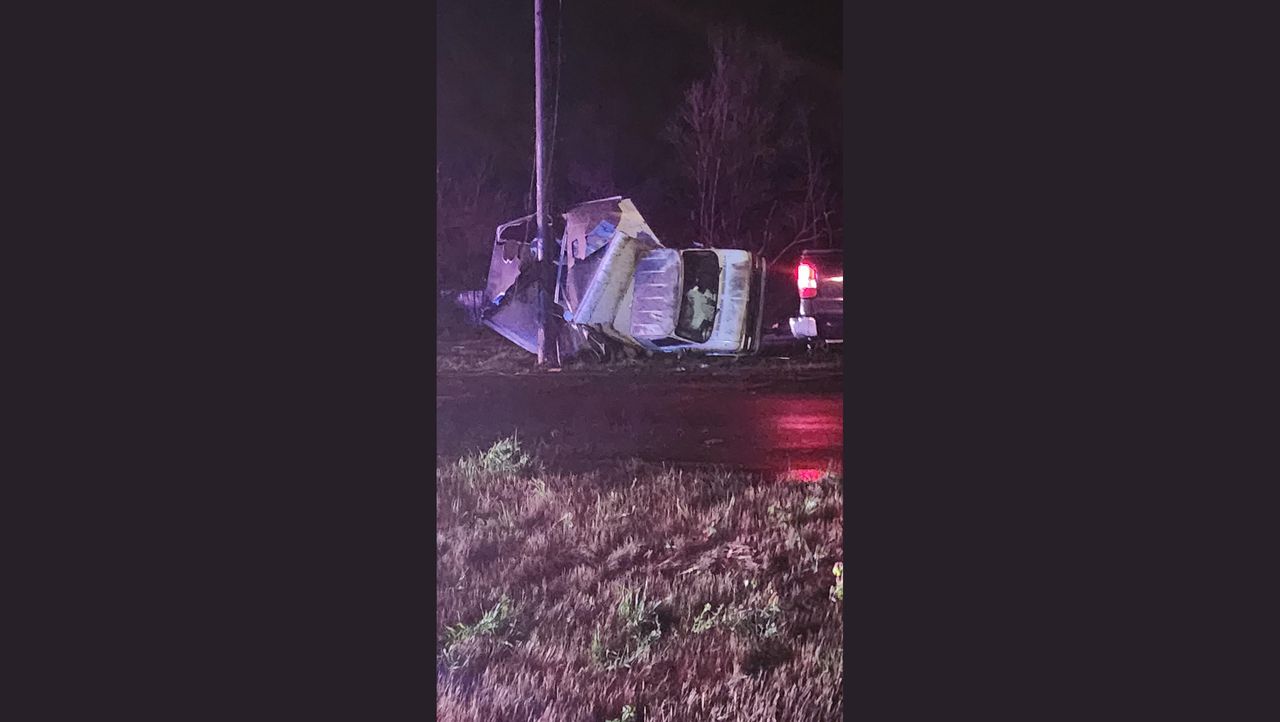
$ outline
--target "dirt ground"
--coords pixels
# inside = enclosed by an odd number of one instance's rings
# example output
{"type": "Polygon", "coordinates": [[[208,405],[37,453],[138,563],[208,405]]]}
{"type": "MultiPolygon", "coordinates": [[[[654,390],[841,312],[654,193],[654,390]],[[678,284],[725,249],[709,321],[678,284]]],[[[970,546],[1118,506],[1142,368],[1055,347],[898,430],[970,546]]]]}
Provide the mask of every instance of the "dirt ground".
{"type": "MultiPolygon", "coordinates": [[[[585,359],[567,361],[560,373],[587,375],[674,375],[692,372],[698,377],[732,377],[757,381],[774,379],[785,380],[796,376],[840,374],[843,369],[844,355],[841,351],[808,353],[802,345],[792,342],[776,341],[758,355],[737,358],[688,356],[683,359],[660,355],[651,357],[600,363],[585,359]]],[[[521,375],[544,374],[548,371],[536,368],[535,357],[514,344],[487,330],[439,338],[437,345],[437,374],[492,374],[521,375]]]]}

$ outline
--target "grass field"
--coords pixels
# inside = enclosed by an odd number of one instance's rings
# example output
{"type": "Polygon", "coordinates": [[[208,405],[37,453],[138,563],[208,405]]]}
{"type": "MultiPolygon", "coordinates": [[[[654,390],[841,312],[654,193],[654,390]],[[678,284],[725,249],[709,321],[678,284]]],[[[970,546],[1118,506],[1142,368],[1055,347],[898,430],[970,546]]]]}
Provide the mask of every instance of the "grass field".
{"type": "Polygon", "coordinates": [[[717,470],[674,469],[623,461],[591,473],[567,473],[548,467],[507,438],[485,452],[437,463],[437,715],[444,722],[659,722],[711,720],[823,722],[842,718],[842,578],[836,573],[842,558],[842,472],[835,468],[818,480],[804,483],[717,470]]]}

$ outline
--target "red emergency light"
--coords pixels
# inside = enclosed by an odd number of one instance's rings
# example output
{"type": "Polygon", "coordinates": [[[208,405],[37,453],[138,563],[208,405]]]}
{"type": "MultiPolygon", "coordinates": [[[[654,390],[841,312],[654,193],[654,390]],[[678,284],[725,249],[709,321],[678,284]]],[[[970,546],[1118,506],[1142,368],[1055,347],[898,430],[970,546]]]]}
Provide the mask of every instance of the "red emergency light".
{"type": "Polygon", "coordinates": [[[797,287],[801,298],[814,298],[817,294],[817,273],[815,268],[812,264],[805,262],[801,262],[797,269],[797,287]]]}

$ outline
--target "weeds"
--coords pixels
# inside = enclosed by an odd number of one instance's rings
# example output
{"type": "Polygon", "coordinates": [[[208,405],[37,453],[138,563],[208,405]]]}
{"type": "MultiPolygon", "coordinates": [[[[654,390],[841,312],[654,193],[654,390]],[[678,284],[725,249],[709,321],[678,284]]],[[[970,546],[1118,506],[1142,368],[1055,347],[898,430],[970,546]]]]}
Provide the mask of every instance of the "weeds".
{"type": "Polygon", "coordinates": [[[538,497],[548,497],[550,494],[548,484],[544,479],[538,478],[530,479],[529,488],[531,494],[538,497]]]}
{"type": "Polygon", "coordinates": [[[460,667],[463,661],[458,653],[460,646],[470,640],[482,637],[494,637],[510,628],[514,612],[511,600],[504,594],[494,607],[489,610],[474,624],[458,623],[447,628],[445,640],[441,654],[444,667],[455,668],[460,667]]]}
{"type": "MultiPolygon", "coordinates": [[[[548,454],[520,446],[514,436],[464,460],[449,459],[436,464],[437,560],[438,717],[453,722],[588,722],[634,720],[642,713],[635,700],[648,699],[643,715],[651,719],[729,719],[739,722],[823,722],[841,717],[841,606],[827,602],[832,564],[840,558],[842,501],[839,482],[795,484],[727,470],[672,468],[627,461],[579,474],[547,468],[548,454]],[[619,718],[617,711],[624,701],[636,706],[619,718]]],[[[842,596],[842,575],[835,576],[842,596]]]]}
{"type": "Polygon", "coordinates": [[[722,627],[749,638],[767,639],[776,636],[781,630],[781,610],[779,597],[773,590],[769,589],[762,605],[757,607],[742,605],[727,606],[723,603],[712,613],[712,604],[706,603],[692,622],[691,631],[697,635],[718,627],[722,627]]]}
{"type": "Polygon", "coordinates": [[[512,615],[512,601],[504,594],[495,606],[489,610],[475,623],[471,625],[461,623],[448,627],[447,644],[457,643],[473,637],[496,634],[510,619],[512,615]]]}
{"type": "Polygon", "coordinates": [[[608,720],[605,722],[634,722],[637,718],[635,708],[630,705],[624,705],[620,717],[608,720]]]}
{"type": "Polygon", "coordinates": [[[523,451],[515,435],[498,440],[487,450],[471,456],[464,457],[458,460],[457,467],[465,476],[473,480],[483,473],[494,474],[518,474],[535,469],[537,465],[535,458],[523,451]]]}
{"type": "Polygon", "coordinates": [[[765,511],[769,518],[775,523],[781,526],[798,528],[814,517],[820,506],[822,500],[813,496],[808,496],[801,503],[786,504],[772,503],[765,511]]]}
{"type": "Polygon", "coordinates": [[[820,500],[815,497],[806,497],[800,511],[800,518],[802,521],[812,516],[813,512],[817,510],[820,500]]]}
{"type": "Polygon", "coordinates": [[[652,647],[662,636],[662,628],[657,612],[660,602],[648,602],[643,591],[624,588],[616,610],[616,617],[613,624],[604,626],[598,625],[593,634],[590,650],[591,660],[605,669],[630,668],[633,664],[649,655],[652,647]]]}
{"type": "Polygon", "coordinates": [[[725,608],[722,603],[714,612],[708,615],[712,607],[711,603],[706,603],[701,611],[694,619],[692,625],[692,632],[696,634],[700,634],[709,630],[716,626],[720,622],[725,608]]]}
{"type": "Polygon", "coordinates": [[[738,627],[750,634],[763,638],[769,638],[777,635],[780,629],[780,609],[778,595],[771,590],[763,606],[755,608],[746,608],[737,621],[738,627]]]}

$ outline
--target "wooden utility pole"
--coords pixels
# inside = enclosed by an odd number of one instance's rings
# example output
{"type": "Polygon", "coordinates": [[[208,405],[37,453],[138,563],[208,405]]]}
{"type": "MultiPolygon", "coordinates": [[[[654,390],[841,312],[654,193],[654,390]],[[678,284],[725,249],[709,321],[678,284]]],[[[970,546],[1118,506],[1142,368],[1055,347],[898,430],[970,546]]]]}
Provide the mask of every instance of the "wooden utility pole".
{"type": "Polygon", "coordinates": [[[550,219],[547,201],[545,169],[546,159],[546,149],[544,135],[544,72],[543,68],[544,46],[542,0],[533,0],[534,5],[535,97],[535,155],[536,215],[537,235],[539,240],[538,271],[540,308],[542,316],[539,337],[538,366],[559,367],[557,340],[558,319],[554,317],[553,307],[555,268],[557,246],[548,223],[550,219]]]}

